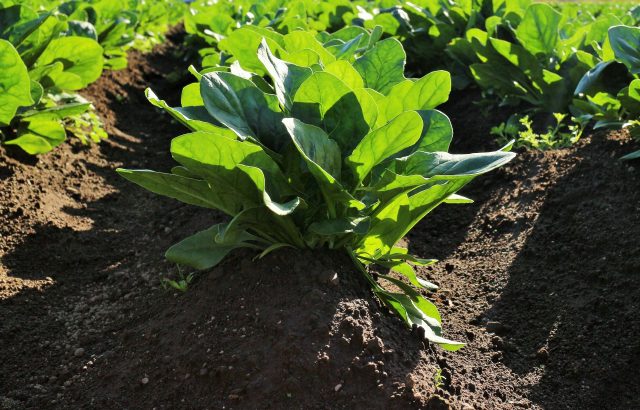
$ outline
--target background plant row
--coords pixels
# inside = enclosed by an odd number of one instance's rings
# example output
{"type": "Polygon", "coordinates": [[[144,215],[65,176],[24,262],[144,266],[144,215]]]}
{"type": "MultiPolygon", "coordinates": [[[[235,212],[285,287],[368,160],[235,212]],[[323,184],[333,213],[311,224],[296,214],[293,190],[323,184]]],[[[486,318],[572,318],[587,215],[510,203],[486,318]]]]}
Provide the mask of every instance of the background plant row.
{"type": "Polygon", "coordinates": [[[65,140],[67,130],[86,142],[90,139],[96,141],[107,137],[98,118],[91,109],[91,104],[75,92],[97,80],[105,69],[115,70],[127,67],[127,53],[129,49],[147,50],[163,40],[165,31],[182,18],[183,4],[177,1],[149,1],[139,0],[119,1],[115,0],[73,1],[30,0],[26,1],[0,1],[0,142],[10,145],[17,145],[29,154],[41,154],[49,151],[65,140]]]}
{"type": "Polygon", "coordinates": [[[261,2],[247,1],[193,2],[185,16],[189,49],[200,54],[202,67],[219,70],[231,64],[243,50],[241,44],[251,38],[247,30],[237,30],[244,26],[264,28],[283,35],[299,29],[317,32],[320,37],[354,25],[370,29],[380,26],[384,37],[395,37],[401,41],[407,53],[407,70],[409,75],[419,76],[434,70],[443,69],[451,72],[454,89],[464,91],[479,88],[483,98],[477,102],[486,112],[504,106],[512,114],[508,121],[495,127],[493,131],[503,143],[515,137],[516,144],[541,149],[563,146],[576,142],[586,126],[609,129],[628,127],[636,137],[640,112],[640,27],[640,7],[632,3],[561,3],[554,5],[523,0],[467,0],[461,1],[427,0],[407,2],[399,1],[272,1],[261,2]]]}

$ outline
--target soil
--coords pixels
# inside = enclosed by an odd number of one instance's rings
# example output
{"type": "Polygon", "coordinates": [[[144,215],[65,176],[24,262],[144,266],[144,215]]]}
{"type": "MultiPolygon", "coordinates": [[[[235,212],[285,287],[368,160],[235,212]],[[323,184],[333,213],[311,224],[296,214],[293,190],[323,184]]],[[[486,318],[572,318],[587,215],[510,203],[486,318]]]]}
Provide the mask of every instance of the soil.
{"type": "MultiPolygon", "coordinates": [[[[636,318],[640,305],[640,164],[616,159],[638,147],[625,133],[592,134],[570,148],[544,152],[521,152],[511,164],[473,182],[462,193],[477,200],[472,205],[443,205],[417,226],[405,241],[416,256],[441,259],[437,265],[419,271],[442,288],[429,296],[442,311],[445,336],[469,343],[463,350],[452,354],[427,344],[375,302],[363,281],[342,254],[320,251],[280,251],[254,262],[255,254],[240,251],[213,270],[197,274],[185,293],[163,285],[162,278],[179,278],[176,267],[163,261],[163,251],[174,242],[221,220],[220,215],[153,195],[125,181],[113,171],[118,167],[169,169],[168,141],[185,131],[145,101],[143,90],[148,86],[171,103],[177,103],[180,88],[190,79],[177,76],[188,65],[173,52],[181,37],[175,32],[168,43],[149,54],[131,53],[127,70],[107,73],[83,94],[95,104],[111,139],[87,147],[73,140],[34,160],[2,146],[0,152],[0,409],[84,408],[183,409],[230,408],[392,408],[470,409],[475,408],[640,409],[640,321],[636,318]]],[[[457,135],[454,152],[495,149],[487,131],[502,114],[482,117],[468,95],[458,95],[442,109],[451,116],[457,135]]]]}

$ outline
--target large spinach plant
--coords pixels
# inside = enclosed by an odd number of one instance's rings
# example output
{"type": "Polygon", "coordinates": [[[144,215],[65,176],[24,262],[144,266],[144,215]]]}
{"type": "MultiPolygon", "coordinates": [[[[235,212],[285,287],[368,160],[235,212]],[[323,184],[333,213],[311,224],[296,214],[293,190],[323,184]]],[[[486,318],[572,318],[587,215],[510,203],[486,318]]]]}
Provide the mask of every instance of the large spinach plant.
{"type": "MultiPolygon", "coordinates": [[[[413,267],[435,262],[414,257],[396,244],[428,213],[443,202],[469,202],[455,193],[478,175],[501,166],[513,158],[512,153],[502,151],[473,154],[447,154],[453,131],[448,117],[434,108],[448,99],[451,83],[448,72],[436,71],[416,80],[404,77],[405,53],[399,41],[390,37],[356,53],[351,41],[334,48],[335,42],[308,44],[314,58],[302,59],[271,40],[262,39],[255,55],[271,83],[238,67],[231,72],[217,71],[199,75],[200,83],[185,87],[181,107],[170,107],[149,92],[148,97],[193,130],[172,140],[170,153],[179,164],[169,172],[120,169],[119,174],[151,191],[194,205],[219,210],[231,218],[228,222],[217,224],[174,245],[165,253],[168,260],[200,269],[212,268],[236,248],[252,248],[265,254],[283,247],[339,249],[349,254],[380,300],[408,323],[424,329],[426,338],[452,351],[463,345],[441,337],[441,318],[434,304],[425,299],[416,288],[436,288],[418,275],[413,267]],[[376,264],[389,270],[388,274],[373,275],[366,266],[376,264]],[[296,63],[285,60],[292,55],[296,63]]],[[[356,46],[362,37],[354,39],[356,46]]]]}

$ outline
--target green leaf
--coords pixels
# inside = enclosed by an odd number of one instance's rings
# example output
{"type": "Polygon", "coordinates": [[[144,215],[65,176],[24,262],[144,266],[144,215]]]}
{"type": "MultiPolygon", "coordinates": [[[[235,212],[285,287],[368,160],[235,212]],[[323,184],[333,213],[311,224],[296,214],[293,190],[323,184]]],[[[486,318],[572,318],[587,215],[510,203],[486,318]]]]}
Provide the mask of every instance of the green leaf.
{"type": "Polygon", "coordinates": [[[402,46],[398,40],[394,38],[389,38],[379,42],[355,61],[354,68],[359,72],[365,83],[365,86],[386,95],[391,89],[395,85],[405,80],[404,74],[404,70],[406,55],[402,46]]]}
{"type": "Polygon", "coordinates": [[[354,68],[352,64],[347,61],[343,60],[339,60],[329,64],[325,66],[324,71],[325,72],[333,75],[339,79],[347,86],[352,90],[364,88],[364,82],[358,71],[354,68]]]}
{"type": "Polygon", "coordinates": [[[344,217],[340,218],[320,221],[314,223],[309,226],[308,230],[313,233],[324,236],[330,236],[346,234],[348,233],[365,234],[369,228],[370,222],[368,217],[344,217]]]}
{"type": "Polygon", "coordinates": [[[321,125],[326,114],[340,99],[343,96],[352,90],[334,75],[324,72],[315,72],[302,83],[295,94],[293,107],[292,111],[293,115],[300,118],[304,121],[316,125],[321,125]]]}
{"type": "Polygon", "coordinates": [[[368,255],[375,259],[380,257],[389,253],[398,240],[403,237],[411,223],[410,202],[409,198],[407,194],[402,194],[396,196],[393,200],[378,208],[371,218],[371,227],[368,233],[361,238],[356,247],[356,253],[368,255]]]}
{"type": "Polygon", "coordinates": [[[49,117],[30,117],[22,122],[18,130],[18,137],[14,139],[4,142],[8,145],[17,145],[29,154],[33,155],[46,153],[62,143],[66,138],[65,129],[59,121],[50,119],[49,117]]]}
{"type": "Polygon", "coordinates": [[[383,118],[387,121],[392,119],[403,112],[413,110],[427,110],[432,109],[444,103],[448,100],[451,89],[451,77],[449,73],[445,71],[434,71],[414,82],[407,80],[395,85],[390,91],[380,110],[385,114],[383,118]]]}
{"type": "Polygon", "coordinates": [[[306,79],[295,94],[292,115],[304,122],[321,127],[338,143],[343,153],[353,149],[360,139],[370,131],[370,124],[375,123],[377,115],[377,106],[369,94],[361,89],[353,91],[344,83],[334,75],[326,72],[316,72],[306,79]]]}
{"type": "Polygon", "coordinates": [[[599,92],[616,93],[630,81],[628,70],[624,65],[614,60],[600,62],[589,70],[580,80],[574,92],[575,96],[585,95],[592,96],[599,92]]]}
{"type": "Polygon", "coordinates": [[[472,203],[475,201],[471,199],[457,194],[452,194],[444,200],[445,203],[454,204],[465,204],[472,203]]]}
{"type": "Polygon", "coordinates": [[[4,39],[13,44],[19,45],[23,39],[36,30],[40,23],[38,13],[25,5],[14,4],[16,5],[6,6],[0,8],[0,38],[4,39]]]}
{"type": "Polygon", "coordinates": [[[296,148],[307,165],[309,170],[318,183],[329,207],[333,207],[337,203],[346,203],[350,208],[363,209],[365,205],[358,201],[344,189],[336,177],[332,175],[331,171],[339,174],[341,157],[337,144],[322,130],[312,125],[306,124],[294,118],[285,118],[283,122],[296,148]]]}
{"type": "Polygon", "coordinates": [[[364,179],[375,166],[391,156],[415,144],[420,137],[423,125],[421,117],[414,111],[409,111],[399,115],[383,127],[377,129],[368,134],[363,138],[350,156],[346,160],[353,172],[359,182],[363,181],[364,179]]]}
{"type": "Polygon", "coordinates": [[[426,152],[448,151],[451,142],[453,138],[453,128],[450,119],[443,113],[437,110],[418,111],[423,121],[423,130],[419,141],[414,150],[426,152]]]}
{"type": "Polygon", "coordinates": [[[312,125],[306,124],[296,119],[286,118],[284,123],[295,143],[302,151],[308,159],[325,171],[330,174],[333,178],[338,179],[341,174],[341,161],[340,150],[336,142],[333,140],[321,129],[312,125]]]}
{"type": "Polygon", "coordinates": [[[284,47],[287,52],[299,52],[305,50],[310,50],[319,56],[322,64],[325,65],[332,63],[337,58],[323,47],[321,43],[317,40],[312,32],[298,30],[290,33],[284,36],[284,47]]]}
{"type": "Polygon", "coordinates": [[[385,169],[380,177],[371,188],[372,192],[375,192],[376,197],[383,203],[387,203],[400,194],[407,193],[421,186],[426,185],[429,181],[428,179],[420,175],[404,175],[398,174],[389,169],[385,169]]]}
{"type": "Polygon", "coordinates": [[[277,97],[271,94],[267,94],[262,91],[252,82],[229,73],[221,72],[214,72],[203,75],[200,83],[201,93],[207,111],[217,120],[235,132],[241,139],[252,138],[276,150],[283,145],[286,140],[286,132],[281,122],[283,115],[280,110],[277,97]]]}
{"type": "Polygon", "coordinates": [[[25,32],[23,37],[19,40],[13,43],[28,68],[31,69],[37,59],[41,56],[52,40],[56,39],[65,30],[67,25],[65,19],[61,16],[47,13],[40,16],[29,30],[25,32]]]}
{"type": "Polygon", "coordinates": [[[618,60],[625,64],[633,74],[640,74],[640,27],[620,26],[616,26],[609,29],[609,39],[616,58],[618,60]]]}
{"type": "Polygon", "coordinates": [[[124,178],[154,193],[176,199],[188,204],[202,207],[221,210],[227,214],[234,210],[225,209],[225,205],[224,201],[206,181],[174,174],[170,174],[146,170],[131,170],[119,168],[116,171],[124,178]]]}
{"type": "Polygon", "coordinates": [[[185,107],[190,106],[204,106],[204,102],[200,94],[200,86],[199,82],[189,84],[182,89],[181,98],[181,106],[185,107]]]}
{"type": "Polygon", "coordinates": [[[640,150],[633,152],[622,157],[621,156],[621,160],[631,160],[640,158],[640,150]]]}
{"type": "Polygon", "coordinates": [[[444,152],[429,153],[418,151],[413,154],[405,158],[396,161],[396,170],[405,175],[420,175],[427,178],[433,178],[437,179],[441,177],[445,179],[460,178],[479,175],[488,172],[505,164],[515,157],[515,153],[499,151],[485,153],[463,154],[451,154],[444,152]]]}
{"type": "Polygon", "coordinates": [[[0,39],[0,126],[4,126],[8,125],[14,117],[19,107],[28,106],[34,104],[31,94],[31,86],[29,76],[25,65],[12,44],[7,41],[0,39]]]}
{"type": "Polygon", "coordinates": [[[80,115],[85,112],[91,107],[91,103],[85,103],[80,102],[76,103],[72,103],[64,104],[42,109],[37,109],[26,111],[20,114],[20,117],[25,118],[35,116],[55,118],[62,120],[68,117],[80,115]]]}
{"type": "MultiPolygon", "coordinates": [[[[185,239],[169,248],[165,254],[165,256],[169,261],[201,270],[212,268],[222,261],[232,250],[243,247],[248,247],[245,243],[241,241],[229,244],[220,244],[216,243],[215,238],[225,226],[225,224],[219,224],[185,239]]],[[[251,240],[251,235],[244,235],[239,239],[244,240],[251,240]]]]}
{"type": "Polygon", "coordinates": [[[277,215],[282,216],[291,215],[301,203],[301,199],[297,197],[285,203],[280,203],[273,200],[267,190],[267,183],[264,172],[260,168],[241,164],[237,164],[238,168],[245,172],[253,182],[258,190],[262,193],[264,204],[270,211],[277,215]]]}
{"type": "Polygon", "coordinates": [[[51,87],[55,87],[62,90],[78,90],[85,87],[99,78],[102,73],[103,67],[103,49],[96,41],[88,38],[80,37],[63,37],[52,40],[44,51],[36,61],[36,67],[49,65],[53,63],[62,63],[63,70],[50,73],[42,80],[46,82],[45,88],[51,87]]]}
{"type": "Polygon", "coordinates": [[[211,187],[215,187],[221,201],[224,205],[223,209],[234,216],[240,210],[265,204],[264,192],[258,187],[253,179],[239,165],[253,166],[262,169],[274,183],[270,197],[278,197],[286,183],[276,163],[257,145],[247,142],[243,142],[204,132],[197,132],[179,136],[173,140],[171,146],[171,152],[173,157],[190,171],[208,182],[211,187]]]}
{"type": "Polygon", "coordinates": [[[413,298],[405,294],[393,293],[385,291],[377,291],[376,294],[388,306],[397,312],[405,321],[409,327],[415,325],[424,330],[426,339],[437,344],[445,350],[454,351],[464,347],[464,343],[455,342],[439,336],[441,329],[438,311],[433,304],[420,296],[413,298]],[[438,315],[436,320],[435,314],[438,315]]]}
{"type": "Polygon", "coordinates": [[[267,42],[270,49],[274,52],[284,51],[284,40],[282,35],[272,30],[251,25],[247,25],[239,29],[232,31],[230,35],[219,42],[220,51],[224,51],[233,56],[237,59],[245,70],[263,75],[266,74],[264,67],[258,58],[256,51],[264,38],[267,42]]]}
{"type": "Polygon", "coordinates": [[[285,107],[290,110],[293,104],[293,97],[300,86],[312,73],[312,69],[305,67],[301,67],[291,63],[288,63],[275,57],[271,52],[264,38],[258,49],[258,57],[265,67],[273,81],[275,88],[276,94],[281,104],[285,107]]]}
{"type": "Polygon", "coordinates": [[[521,22],[516,31],[516,35],[520,43],[529,51],[534,54],[540,53],[551,56],[559,40],[559,32],[560,24],[563,18],[561,14],[549,5],[544,3],[531,4],[526,10],[525,14],[521,22]]]}
{"type": "MultiPolygon", "coordinates": [[[[148,87],[145,91],[145,95],[148,101],[155,106],[164,110],[186,127],[193,131],[203,131],[215,133],[231,138],[236,138],[236,134],[232,131],[228,129],[219,127],[211,123],[216,121],[208,112],[205,107],[181,107],[175,108],[171,107],[163,100],[159,99],[151,89],[148,87]]],[[[199,83],[197,85],[199,90],[199,83]]]]}
{"type": "Polygon", "coordinates": [[[44,90],[42,86],[36,81],[31,80],[30,83],[30,91],[31,97],[34,103],[34,104],[38,104],[41,100],[44,95],[44,90]]]}

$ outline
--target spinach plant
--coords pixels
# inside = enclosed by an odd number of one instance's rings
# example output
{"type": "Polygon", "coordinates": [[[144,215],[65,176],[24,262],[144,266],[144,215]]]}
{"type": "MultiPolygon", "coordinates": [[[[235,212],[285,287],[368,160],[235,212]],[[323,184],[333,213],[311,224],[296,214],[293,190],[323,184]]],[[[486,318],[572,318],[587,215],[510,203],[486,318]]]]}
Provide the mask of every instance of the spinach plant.
{"type": "Polygon", "coordinates": [[[304,37],[314,57],[305,59],[270,38],[262,38],[254,55],[271,82],[242,69],[196,73],[200,83],[185,87],[181,107],[170,107],[149,91],[148,97],[193,131],[173,139],[170,153],[179,164],[169,172],[119,169],[121,176],[153,192],[191,204],[221,211],[231,220],[217,224],[172,246],[165,255],[170,261],[204,270],[221,262],[233,249],[250,248],[266,254],[282,247],[335,249],[348,253],[381,302],[400,315],[408,325],[423,328],[426,338],[448,350],[457,350],[463,344],[443,338],[439,310],[416,289],[433,290],[436,286],[419,277],[414,267],[436,262],[415,257],[396,244],[426,215],[443,202],[469,202],[455,193],[477,176],[501,166],[513,158],[515,154],[503,151],[471,154],[447,154],[453,131],[448,117],[434,108],[448,99],[451,86],[449,73],[438,70],[418,79],[404,78],[405,53],[399,41],[392,38],[379,41],[357,54],[353,52],[362,37],[333,48],[312,38],[304,37]],[[367,268],[373,265],[388,269],[388,273],[375,275],[367,268]]]}

